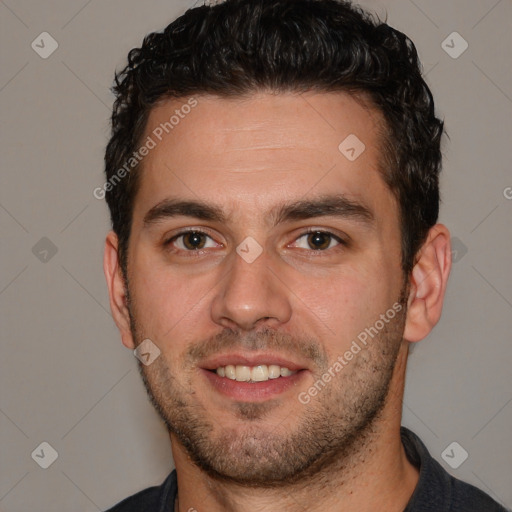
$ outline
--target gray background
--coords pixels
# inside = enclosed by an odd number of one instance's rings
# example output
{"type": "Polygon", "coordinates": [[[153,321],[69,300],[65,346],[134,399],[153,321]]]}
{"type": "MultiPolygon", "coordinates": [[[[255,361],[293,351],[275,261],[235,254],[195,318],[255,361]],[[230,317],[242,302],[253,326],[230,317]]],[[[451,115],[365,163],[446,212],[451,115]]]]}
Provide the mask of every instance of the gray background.
{"type": "MultiPolygon", "coordinates": [[[[168,435],[148,402],[131,352],[123,347],[111,317],[102,269],[103,240],[109,226],[106,205],[92,196],[93,189],[103,183],[103,153],[108,134],[113,70],[122,66],[127,54],[148,32],[161,29],[193,3],[184,1],[88,0],[1,0],[1,50],[0,100],[2,120],[0,224],[2,233],[0,291],[3,354],[0,360],[0,509],[7,512],[36,511],[98,511],[142,488],[162,482],[172,465],[168,435]],[[59,453],[49,469],[42,469],[30,455],[45,440],[59,453]],[[60,45],[51,56],[44,60],[30,46],[46,30],[60,45]]],[[[445,145],[442,220],[451,230],[456,253],[442,320],[428,339],[417,344],[410,358],[403,424],[413,429],[449,472],[478,486],[509,507],[512,503],[511,383],[512,241],[512,185],[510,141],[512,112],[511,49],[511,0],[451,1],[363,1],[380,14],[388,13],[388,22],[414,39],[451,140],[445,145]],[[458,469],[453,469],[440,457],[444,449],[456,440],[470,455],[458,469]],[[459,58],[452,58],[440,44],[455,30],[470,44],[459,58]]],[[[461,48],[459,40],[448,39],[452,52],[461,48]]]]}

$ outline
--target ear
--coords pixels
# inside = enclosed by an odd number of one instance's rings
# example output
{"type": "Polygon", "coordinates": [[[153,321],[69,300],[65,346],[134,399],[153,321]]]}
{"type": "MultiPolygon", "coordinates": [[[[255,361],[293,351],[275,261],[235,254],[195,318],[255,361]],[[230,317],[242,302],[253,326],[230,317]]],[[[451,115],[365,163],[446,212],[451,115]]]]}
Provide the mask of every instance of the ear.
{"type": "Polygon", "coordinates": [[[107,283],[110,301],[110,306],[114,320],[121,334],[122,342],[127,348],[134,349],[135,345],[132,336],[130,326],[130,318],[127,303],[127,299],[125,283],[119,263],[118,250],[118,237],[112,230],[106,237],[104,256],[104,271],[107,283]]]}
{"type": "Polygon", "coordinates": [[[404,333],[404,338],[411,342],[419,341],[427,336],[440,319],[447,283],[451,268],[452,262],[450,234],[447,228],[441,224],[437,224],[430,229],[426,240],[419,252],[417,259],[412,271],[410,282],[410,290],[408,300],[408,309],[404,333]]]}

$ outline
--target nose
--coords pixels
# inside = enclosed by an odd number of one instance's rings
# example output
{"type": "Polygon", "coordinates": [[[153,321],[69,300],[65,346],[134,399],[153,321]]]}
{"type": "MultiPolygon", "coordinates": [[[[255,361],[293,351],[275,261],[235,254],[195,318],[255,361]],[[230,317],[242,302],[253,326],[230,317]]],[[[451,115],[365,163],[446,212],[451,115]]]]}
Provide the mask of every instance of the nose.
{"type": "Polygon", "coordinates": [[[226,328],[248,330],[263,326],[274,328],[289,321],[292,311],[290,301],[290,292],[281,280],[277,278],[277,272],[270,267],[271,261],[264,252],[254,261],[249,263],[236,253],[230,255],[229,267],[211,303],[211,315],[214,322],[226,328]]]}

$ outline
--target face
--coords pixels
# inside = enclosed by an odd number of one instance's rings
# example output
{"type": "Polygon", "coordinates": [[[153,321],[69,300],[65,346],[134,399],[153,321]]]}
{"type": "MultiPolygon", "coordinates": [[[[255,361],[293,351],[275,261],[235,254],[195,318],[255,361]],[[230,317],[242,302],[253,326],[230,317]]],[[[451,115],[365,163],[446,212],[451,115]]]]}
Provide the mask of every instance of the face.
{"type": "Polygon", "coordinates": [[[156,407],[172,434],[173,442],[179,443],[198,466],[216,477],[251,485],[272,485],[294,481],[347,454],[370,433],[383,407],[403,333],[406,305],[400,261],[400,234],[397,203],[379,174],[379,114],[344,93],[260,94],[243,99],[222,99],[210,96],[196,97],[197,104],[159,141],[153,133],[188,101],[170,100],[151,111],[144,139],[150,135],[157,143],[145,158],[135,204],[128,254],[128,290],[133,344],[149,338],[161,352],[151,365],[141,365],[144,381],[156,407]]]}

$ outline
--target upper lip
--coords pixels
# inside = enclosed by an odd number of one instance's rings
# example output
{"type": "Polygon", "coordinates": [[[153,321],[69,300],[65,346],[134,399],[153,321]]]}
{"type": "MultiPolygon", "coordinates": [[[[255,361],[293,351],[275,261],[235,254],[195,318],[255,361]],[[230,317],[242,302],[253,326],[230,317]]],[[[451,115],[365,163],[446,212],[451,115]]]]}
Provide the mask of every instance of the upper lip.
{"type": "Polygon", "coordinates": [[[227,354],[220,354],[213,357],[202,363],[201,367],[208,370],[215,370],[220,367],[224,367],[230,365],[256,366],[261,365],[276,365],[287,368],[292,371],[306,369],[306,366],[297,361],[293,361],[283,356],[277,354],[269,353],[248,354],[246,353],[231,353],[227,354]]]}

